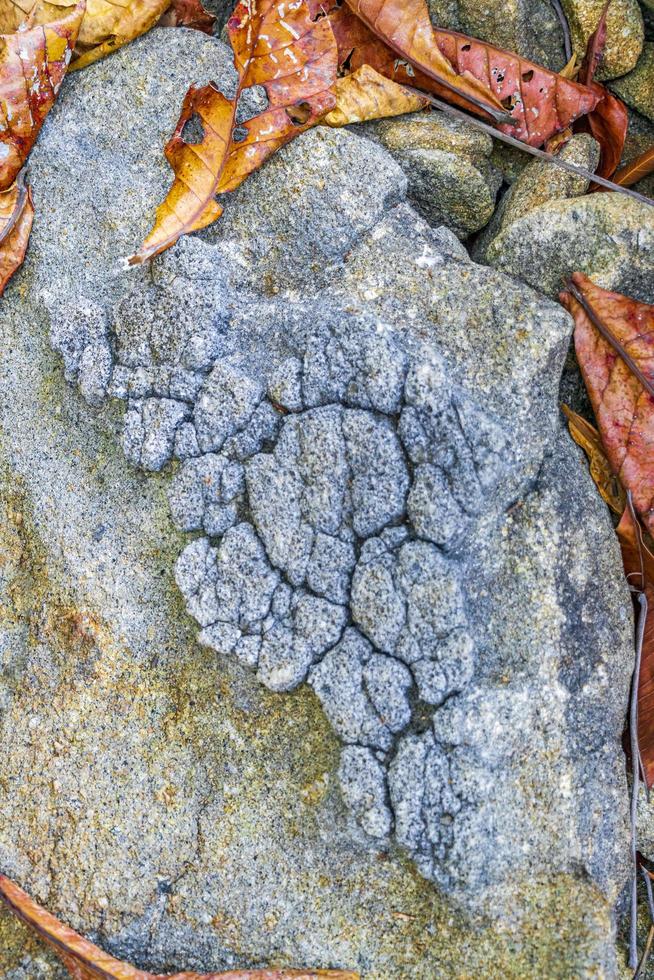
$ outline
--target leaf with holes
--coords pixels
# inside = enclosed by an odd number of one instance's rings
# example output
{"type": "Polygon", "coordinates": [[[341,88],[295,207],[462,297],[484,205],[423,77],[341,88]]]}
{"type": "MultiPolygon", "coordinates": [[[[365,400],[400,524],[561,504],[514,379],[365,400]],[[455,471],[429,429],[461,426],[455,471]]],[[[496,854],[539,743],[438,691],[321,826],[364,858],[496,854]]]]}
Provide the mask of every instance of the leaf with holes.
{"type": "Polygon", "coordinates": [[[603,289],[582,274],[574,273],[568,291],[561,294],[561,300],[576,320],[574,338],[577,357],[591,401],[607,456],[613,471],[627,491],[631,491],[635,508],[650,533],[654,532],[654,307],[603,289]]]}
{"type": "Polygon", "coordinates": [[[600,147],[600,162],[597,172],[599,176],[610,178],[620,162],[628,129],[628,113],[625,105],[605,87],[594,81],[594,76],[602,58],[607,34],[606,19],[610,0],[607,1],[596,29],[588,40],[585,57],[579,75],[579,81],[593,89],[599,100],[593,111],[577,122],[576,130],[590,133],[597,141],[600,147]]]}
{"type": "Polygon", "coordinates": [[[201,0],[174,0],[159,22],[159,26],[172,27],[180,26],[198,30],[213,36],[216,17],[204,8],[201,0]]]}
{"type": "Polygon", "coordinates": [[[65,16],[45,26],[36,26],[13,34],[1,35],[0,43],[0,190],[7,190],[14,181],[25,162],[48,112],[53,105],[69,64],[84,12],[83,0],[65,16]]]}
{"type": "Polygon", "coordinates": [[[325,977],[334,980],[357,980],[358,974],[349,971],[310,969],[301,970],[287,969],[273,969],[237,970],[203,975],[190,972],[177,973],[168,977],[140,970],[109,955],[62,923],[33,900],[14,882],[0,874],[0,898],[12,911],[47,943],[61,959],[72,977],[78,980],[95,980],[100,977],[106,980],[318,980],[325,977]]]}
{"type": "Polygon", "coordinates": [[[406,88],[381,75],[368,65],[364,65],[354,72],[337,80],[333,88],[336,99],[336,106],[324,118],[323,122],[333,128],[374,119],[390,117],[423,109],[428,104],[428,100],[415,91],[406,88]]]}
{"type": "Polygon", "coordinates": [[[420,26],[418,47],[412,44],[411,24],[403,0],[348,0],[349,6],[338,7],[332,0],[326,9],[339,46],[339,64],[352,71],[366,63],[398,83],[422,89],[479,114],[481,110],[455,86],[446,89],[435,71],[429,71],[429,60],[435,56],[425,53],[435,47],[454,72],[454,79],[476,80],[478,88],[470,90],[490,94],[488,113],[493,116],[500,130],[530,145],[539,146],[552,136],[595,107],[599,96],[588,88],[511,53],[453,31],[428,27],[432,38],[426,41],[428,14],[423,0],[412,0],[410,8],[420,26]],[[395,8],[402,8],[403,16],[397,15],[399,27],[393,28],[395,8]],[[510,114],[512,122],[500,122],[510,114]],[[497,107],[502,109],[503,115],[498,116],[497,107]],[[368,15],[362,17],[364,7],[368,15]]]}
{"type": "Polygon", "coordinates": [[[32,225],[34,213],[30,190],[25,183],[24,174],[22,171],[9,189],[0,193],[0,296],[2,295],[9,280],[24,261],[32,225]]]}
{"type": "Polygon", "coordinates": [[[277,149],[313,125],[335,106],[336,98],[331,89],[336,79],[337,63],[336,43],[328,20],[324,18],[313,21],[305,0],[282,3],[277,0],[260,0],[259,4],[241,2],[227,25],[239,79],[236,97],[228,100],[213,84],[188,90],[175,132],[165,149],[166,156],[175,173],[175,178],[166,199],[158,209],[154,227],[137,253],[128,260],[131,265],[145,262],[170,247],[181,235],[206,227],[222,214],[223,208],[214,196],[233,191],[277,149]],[[257,116],[237,125],[237,106],[241,92],[254,85],[264,86],[269,106],[257,116]],[[182,136],[185,125],[195,118],[202,124],[203,138],[197,143],[188,143],[182,136]]]}

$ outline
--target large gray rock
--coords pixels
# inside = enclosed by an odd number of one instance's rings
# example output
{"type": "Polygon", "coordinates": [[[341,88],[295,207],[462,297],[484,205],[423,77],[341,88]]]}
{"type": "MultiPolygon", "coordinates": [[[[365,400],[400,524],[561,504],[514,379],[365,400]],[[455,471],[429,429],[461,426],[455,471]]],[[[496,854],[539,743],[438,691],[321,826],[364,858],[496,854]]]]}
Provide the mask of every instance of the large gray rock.
{"type": "Polygon", "coordinates": [[[499,272],[474,265],[451,232],[434,230],[405,203],[406,175],[380,145],[349,133],[318,129],[293,142],[230,198],[221,222],[128,275],[118,261],[138,245],[171,178],[161,152],[190,78],[230,81],[229,57],[219,42],[188,32],[156,31],[69,82],[30,161],[37,214],[30,255],[0,311],[3,450],[8,465],[6,534],[15,547],[4,573],[3,722],[9,768],[0,782],[0,851],[4,867],[70,922],[151,969],[201,969],[270,959],[361,967],[366,977],[486,975],[542,976],[616,972],[612,909],[625,878],[627,840],[624,770],[620,742],[631,663],[631,618],[610,521],[559,421],[556,394],[572,322],[562,308],[499,272]],[[170,588],[174,572],[203,646],[194,649],[170,588]],[[470,953],[463,914],[500,917],[499,931],[475,922],[482,940],[470,953]],[[79,394],[61,384],[44,347],[47,336],[79,394]],[[120,461],[114,399],[125,403],[121,442],[133,469],[120,461]],[[400,852],[414,860],[426,880],[412,879],[400,852]],[[166,485],[177,534],[161,509],[166,485]],[[339,763],[325,715],[343,748],[339,763]],[[412,924],[399,938],[395,922],[412,924]]]}

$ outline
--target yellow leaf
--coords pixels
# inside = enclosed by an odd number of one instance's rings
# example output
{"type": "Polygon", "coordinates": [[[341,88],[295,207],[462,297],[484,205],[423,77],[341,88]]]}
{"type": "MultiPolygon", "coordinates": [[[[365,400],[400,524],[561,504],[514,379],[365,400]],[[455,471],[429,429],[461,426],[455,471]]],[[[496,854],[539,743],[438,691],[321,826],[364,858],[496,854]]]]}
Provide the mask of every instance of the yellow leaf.
{"type": "Polygon", "coordinates": [[[566,405],[561,406],[568,420],[569,431],[573,439],[584,451],[588,458],[591,475],[603,499],[614,513],[622,515],[626,506],[626,495],[619,481],[613,472],[606,456],[598,430],[581,416],[574,412],[566,405]]]}
{"type": "Polygon", "coordinates": [[[363,65],[354,72],[337,80],[332,90],[336,97],[337,102],[335,108],[326,115],[323,122],[332,127],[338,127],[353,123],[403,114],[420,110],[428,104],[429,100],[380,74],[368,65],[363,65]]]}

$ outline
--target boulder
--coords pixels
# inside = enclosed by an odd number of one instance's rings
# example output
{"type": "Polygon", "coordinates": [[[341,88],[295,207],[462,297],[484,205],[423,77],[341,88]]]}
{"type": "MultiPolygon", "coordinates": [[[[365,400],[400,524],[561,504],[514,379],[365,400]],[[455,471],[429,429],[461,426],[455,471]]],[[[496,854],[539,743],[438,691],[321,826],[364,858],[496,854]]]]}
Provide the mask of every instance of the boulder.
{"type": "MultiPolygon", "coordinates": [[[[357,968],[370,978],[447,975],[615,975],[614,908],[628,868],[628,831],[621,737],[632,659],[631,611],[611,522],[558,416],[558,385],[572,324],[562,308],[508,275],[473,263],[453,233],[430,225],[406,202],[406,175],[382,145],[351,133],[318,128],[291,143],[229,198],[221,221],[129,274],[119,261],[141,242],[171,178],[161,150],[190,80],[234,84],[228,53],[218,40],[188,31],[157,30],[68,81],[30,160],[37,216],[28,258],[0,308],[3,536],[0,702],[6,761],[0,783],[1,866],[54,912],[119,955],[160,972],[276,962],[357,968]]],[[[2,968],[55,977],[16,927],[3,922],[2,968]]]]}
{"type": "Polygon", "coordinates": [[[645,44],[641,55],[632,71],[612,83],[611,88],[627,105],[636,110],[648,119],[654,122],[654,42],[650,41],[645,44]]]}

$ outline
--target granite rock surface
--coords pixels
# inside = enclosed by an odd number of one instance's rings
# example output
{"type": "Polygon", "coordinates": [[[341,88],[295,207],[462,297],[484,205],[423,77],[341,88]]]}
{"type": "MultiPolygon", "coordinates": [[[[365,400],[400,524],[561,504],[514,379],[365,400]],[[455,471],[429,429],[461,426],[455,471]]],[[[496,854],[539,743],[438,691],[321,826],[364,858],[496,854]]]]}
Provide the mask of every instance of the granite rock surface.
{"type": "Polygon", "coordinates": [[[458,975],[460,915],[499,917],[503,929],[485,933],[472,957],[505,977],[615,972],[612,909],[626,874],[625,774],[619,746],[631,665],[631,619],[610,521],[560,423],[556,396],[572,323],[562,308],[504,273],[474,264],[451,231],[432,227],[406,202],[407,175],[382,145],[352,133],[318,129],[291,144],[231,197],[221,222],[127,275],[119,260],[137,247],[171,178],[161,152],[195,65],[196,80],[234,84],[228,54],[220,42],[190,32],[157,30],[68,83],[30,162],[38,219],[27,264],[15,280],[0,318],[11,354],[1,369],[8,515],[27,511],[11,494],[27,497],[37,534],[25,545],[22,518],[4,521],[17,558],[5,568],[3,715],[13,767],[0,786],[0,852],[9,871],[70,921],[148,968],[200,968],[276,959],[360,967],[366,977],[458,975]],[[417,929],[397,943],[393,912],[448,937],[424,944],[417,929]],[[53,565],[73,619],[42,600],[58,593],[36,573],[53,565]],[[13,609],[26,564],[33,578],[21,616],[13,609]],[[176,604],[180,592],[198,631],[199,650],[176,604]],[[26,672],[33,679],[28,711],[16,681],[26,672]],[[555,922],[543,947],[542,922],[555,922]],[[412,878],[407,855],[426,879],[412,878]]]}

